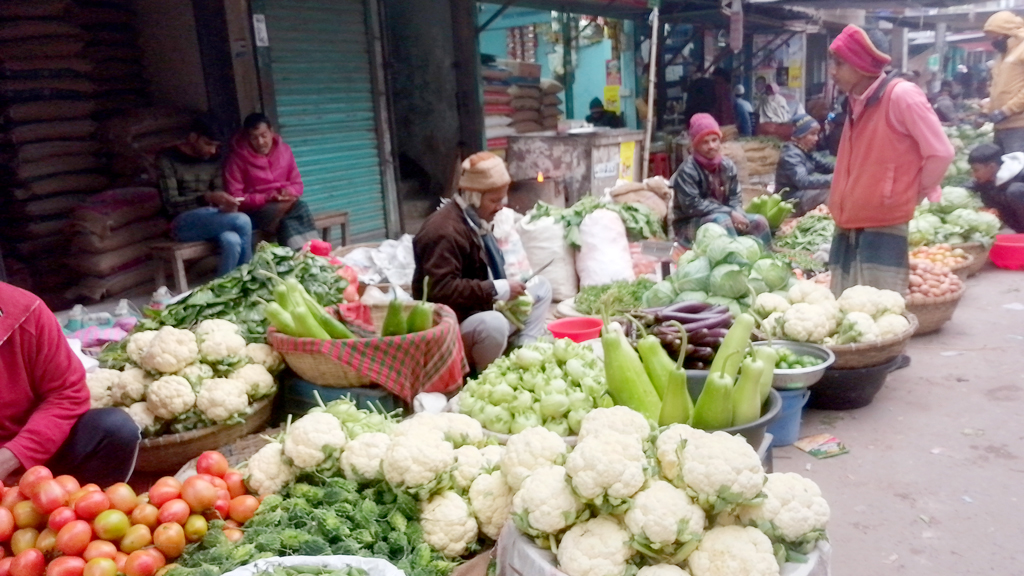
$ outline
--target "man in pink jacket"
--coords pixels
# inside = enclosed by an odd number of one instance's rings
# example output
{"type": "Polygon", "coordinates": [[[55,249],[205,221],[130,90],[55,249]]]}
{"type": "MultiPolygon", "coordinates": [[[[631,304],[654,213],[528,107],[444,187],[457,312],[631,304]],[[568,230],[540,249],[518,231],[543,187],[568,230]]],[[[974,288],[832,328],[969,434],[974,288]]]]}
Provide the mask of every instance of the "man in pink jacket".
{"type": "Polygon", "coordinates": [[[239,209],[251,217],[253,228],[276,235],[279,244],[298,250],[307,242],[317,237],[313,217],[307,205],[300,199],[303,193],[303,185],[294,156],[290,148],[274,130],[269,119],[261,113],[252,113],[244,119],[242,132],[233,139],[233,147],[224,167],[224,182],[227,193],[242,199],[239,209]]]}

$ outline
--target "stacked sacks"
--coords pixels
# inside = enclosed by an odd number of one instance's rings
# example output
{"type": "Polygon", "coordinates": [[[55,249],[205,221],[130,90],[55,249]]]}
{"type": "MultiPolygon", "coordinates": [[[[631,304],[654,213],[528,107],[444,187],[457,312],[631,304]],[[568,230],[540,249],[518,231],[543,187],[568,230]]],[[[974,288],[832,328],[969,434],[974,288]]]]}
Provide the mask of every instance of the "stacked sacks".
{"type": "Polygon", "coordinates": [[[498,63],[511,71],[511,75],[508,80],[511,86],[507,91],[511,98],[510,105],[513,109],[512,116],[512,127],[520,134],[540,131],[544,129],[542,112],[543,102],[543,94],[540,86],[541,82],[540,78],[541,68],[539,64],[524,62],[505,60],[498,63]]]}
{"type": "Polygon", "coordinates": [[[107,0],[76,7],[69,15],[70,19],[87,33],[83,56],[94,65],[88,75],[97,88],[97,101],[104,117],[125,109],[145,106],[148,102],[148,86],[143,73],[142,54],[134,24],[136,16],[129,6],[133,3],[126,0],[107,0]]]}
{"type": "Polygon", "coordinates": [[[503,157],[508,145],[507,137],[516,134],[515,129],[511,127],[513,110],[510,104],[512,99],[508,91],[510,86],[508,82],[512,72],[494,65],[484,65],[481,70],[483,85],[484,111],[485,115],[485,132],[488,150],[503,157]]]}
{"type": "Polygon", "coordinates": [[[126,184],[155,185],[158,179],[156,159],[160,151],[179,143],[187,138],[194,114],[173,108],[159,107],[132,109],[107,119],[101,125],[98,131],[98,137],[114,155],[112,161],[112,171],[119,181],[126,184]]]}
{"type": "Polygon", "coordinates": [[[542,94],[542,106],[541,111],[542,125],[545,130],[555,130],[562,115],[562,111],[561,107],[563,101],[560,95],[564,90],[563,86],[555,80],[549,79],[542,79],[540,86],[542,94]]]}

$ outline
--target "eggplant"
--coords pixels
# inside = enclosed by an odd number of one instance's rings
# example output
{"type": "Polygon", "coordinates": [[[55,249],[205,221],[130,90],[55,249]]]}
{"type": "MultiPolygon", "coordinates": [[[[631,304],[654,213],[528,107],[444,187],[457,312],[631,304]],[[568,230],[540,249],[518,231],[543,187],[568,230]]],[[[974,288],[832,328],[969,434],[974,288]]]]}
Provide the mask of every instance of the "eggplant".
{"type": "Polygon", "coordinates": [[[657,319],[662,322],[667,322],[676,321],[682,323],[694,322],[706,320],[714,318],[718,318],[724,314],[718,313],[697,313],[699,314],[683,313],[663,312],[657,315],[657,319]]]}
{"type": "Polygon", "coordinates": [[[703,312],[711,308],[711,304],[704,302],[689,301],[691,302],[682,302],[673,304],[663,309],[660,313],[686,313],[693,314],[703,312]]]}
{"type": "Polygon", "coordinates": [[[708,362],[712,360],[715,355],[715,350],[711,348],[702,346],[694,346],[692,351],[689,350],[690,346],[688,345],[687,356],[702,361],[708,362]]]}
{"type": "Polygon", "coordinates": [[[707,330],[721,328],[727,325],[733,319],[727,314],[695,322],[691,322],[683,325],[685,329],[689,334],[706,328],[707,330]]]}

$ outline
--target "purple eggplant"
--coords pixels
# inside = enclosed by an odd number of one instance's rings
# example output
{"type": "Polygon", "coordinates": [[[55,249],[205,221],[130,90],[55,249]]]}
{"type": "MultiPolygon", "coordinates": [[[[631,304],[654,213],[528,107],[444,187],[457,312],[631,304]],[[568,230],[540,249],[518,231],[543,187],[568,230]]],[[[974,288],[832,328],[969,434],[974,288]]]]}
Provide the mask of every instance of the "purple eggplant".
{"type": "Polygon", "coordinates": [[[667,322],[676,321],[685,324],[685,323],[702,321],[720,317],[724,314],[717,313],[713,314],[709,313],[689,314],[691,313],[677,313],[663,312],[657,316],[657,319],[662,322],[667,322]]]}
{"type": "Polygon", "coordinates": [[[692,353],[690,350],[688,345],[687,356],[701,361],[710,362],[713,358],[715,354],[715,350],[711,348],[702,346],[694,346],[692,353]]]}
{"type": "Polygon", "coordinates": [[[673,304],[663,309],[660,313],[684,313],[693,314],[703,312],[710,308],[710,304],[704,302],[690,301],[673,304]]]}
{"type": "Polygon", "coordinates": [[[684,327],[688,333],[692,333],[704,329],[710,330],[720,328],[728,324],[733,320],[728,314],[708,319],[684,324],[684,327]]]}

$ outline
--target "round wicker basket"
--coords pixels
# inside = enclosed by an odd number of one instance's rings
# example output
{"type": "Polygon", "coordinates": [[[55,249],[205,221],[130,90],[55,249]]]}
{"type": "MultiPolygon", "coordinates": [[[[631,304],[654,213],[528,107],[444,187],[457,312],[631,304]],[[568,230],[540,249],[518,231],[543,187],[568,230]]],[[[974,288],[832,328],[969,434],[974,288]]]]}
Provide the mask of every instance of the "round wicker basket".
{"type": "Polygon", "coordinates": [[[965,282],[970,275],[972,275],[970,271],[973,269],[976,258],[973,254],[967,253],[967,260],[957,265],[950,267],[950,270],[963,281],[965,282]]]}
{"type": "Polygon", "coordinates": [[[853,369],[874,367],[885,363],[902,354],[908,341],[914,334],[918,327],[918,321],[915,315],[908,311],[904,313],[910,324],[909,328],[901,335],[875,342],[827,346],[835,355],[835,361],[830,369],[853,369]]]}
{"type": "Polygon", "coordinates": [[[937,298],[929,298],[926,303],[907,304],[907,310],[918,318],[919,327],[913,336],[918,336],[933,333],[941,329],[943,325],[951,319],[967,287],[963,285],[958,292],[937,298]]]}
{"type": "Polygon", "coordinates": [[[991,247],[987,247],[979,242],[965,243],[952,245],[953,248],[960,248],[973,257],[974,259],[967,268],[966,273],[966,277],[974,276],[984,268],[988,261],[988,257],[991,247]]]}
{"type": "Polygon", "coordinates": [[[240,438],[251,434],[265,427],[270,418],[273,404],[273,398],[266,398],[253,404],[253,411],[242,424],[232,425],[217,425],[177,434],[168,434],[142,440],[139,447],[135,470],[141,472],[173,474],[185,463],[208,450],[214,450],[231,443],[240,438]]]}

